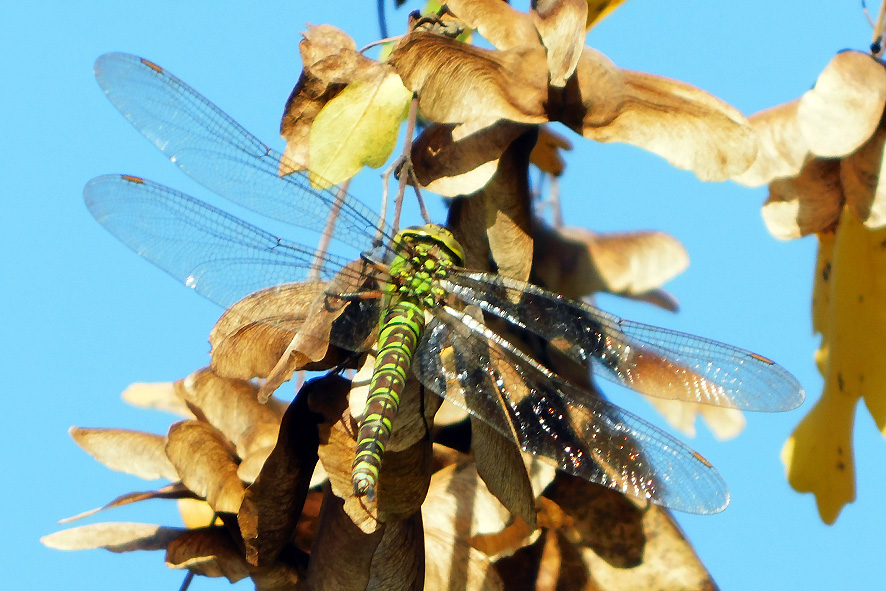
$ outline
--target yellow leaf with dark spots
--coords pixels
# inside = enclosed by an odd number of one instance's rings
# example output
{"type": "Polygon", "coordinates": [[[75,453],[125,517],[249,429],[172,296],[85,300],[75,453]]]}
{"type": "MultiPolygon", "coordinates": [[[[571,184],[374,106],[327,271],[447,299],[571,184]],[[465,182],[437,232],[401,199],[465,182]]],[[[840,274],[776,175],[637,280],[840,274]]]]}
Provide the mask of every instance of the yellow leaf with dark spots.
{"type": "Polygon", "coordinates": [[[379,65],[373,68],[367,68],[366,73],[350,84],[324,107],[317,116],[311,129],[309,142],[310,146],[311,181],[317,188],[325,188],[342,182],[352,177],[364,166],[375,168],[382,166],[394,149],[398,137],[399,125],[406,117],[411,94],[403,85],[398,76],[387,66],[379,65]]]}
{"type": "Polygon", "coordinates": [[[828,256],[829,238],[822,237],[820,259],[816,271],[813,305],[814,329],[822,334],[822,345],[815,358],[825,380],[821,399],[788,440],[782,452],[791,485],[800,492],[811,492],[815,495],[821,517],[826,523],[833,523],[844,505],[855,499],[854,463],[851,445],[852,427],[858,398],[863,397],[880,430],[886,430],[886,366],[877,354],[886,340],[886,230],[872,231],[866,229],[847,206],[843,211],[833,242],[833,257],[828,256]]]}

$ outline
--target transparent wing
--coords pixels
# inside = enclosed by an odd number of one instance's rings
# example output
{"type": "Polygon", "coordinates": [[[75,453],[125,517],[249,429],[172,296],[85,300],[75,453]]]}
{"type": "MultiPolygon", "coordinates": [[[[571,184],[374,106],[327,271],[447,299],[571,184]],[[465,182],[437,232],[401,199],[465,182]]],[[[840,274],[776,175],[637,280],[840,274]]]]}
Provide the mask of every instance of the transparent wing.
{"type": "MultiPolygon", "coordinates": [[[[349,261],[332,255],[317,258],[313,249],[282,239],[194,198],[161,185],[140,178],[123,175],[106,175],[91,180],[83,191],[87,207],[99,223],[131,249],[203,296],[226,308],[247,295],[261,289],[313,278],[326,282],[334,278],[349,261]]],[[[372,300],[362,314],[350,315],[350,322],[360,322],[365,326],[345,332],[336,344],[347,347],[361,340],[357,337],[371,331],[377,321],[378,311],[372,300]]]]}
{"type": "Polygon", "coordinates": [[[756,411],[781,411],[795,408],[803,402],[804,392],[798,381],[782,367],[763,357],[739,348],[696,336],[625,320],[582,303],[566,299],[531,284],[508,278],[481,273],[460,272],[451,274],[443,283],[444,287],[460,300],[478,307],[543,337],[553,347],[578,363],[594,366],[595,374],[644,394],[665,398],[756,411]]]}
{"type": "Polygon", "coordinates": [[[362,251],[370,249],[379,221],[378,215],[346,193],[337,200],[337,191],[315,189],[305,172],[295,172],[284,177],[278,175],[283,156],[269,148],[195,90],[157,65],[136,56],[119,53],[110,53],[100,56],[95,64],[96,79],[112,104],[149,140],[179,167],[198,182],[222,197],[265,216],[312,230],[322,231],[332,209],[340,207],[334,237],[362,251]]]}
{"type": "Polygon", "coordinates": [[[565,383],[477,321],[451,308],[440,308],[427,326],[413,364],[414,372],[423,384],[488,423],[505,436],[516,441],[522,450],[548,459],[562,470],[629,495],[677,510],[701,514],[715,513],[724,509],[730,499],[725,483],[715,469],[697,453],[666,433],[619,407],[565,383]]]}

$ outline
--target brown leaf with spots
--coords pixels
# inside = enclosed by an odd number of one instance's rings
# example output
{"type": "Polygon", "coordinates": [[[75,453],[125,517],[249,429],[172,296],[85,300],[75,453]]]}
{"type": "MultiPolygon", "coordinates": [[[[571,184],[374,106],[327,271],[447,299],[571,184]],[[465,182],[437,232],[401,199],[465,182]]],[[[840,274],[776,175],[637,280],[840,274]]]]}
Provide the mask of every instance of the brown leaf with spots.
{"type": "Polygon", "coordinates": [[[175,468],[169,461],[165,453],[165,438],[159,435],[122,429],[92,429],[73,427],[68,432],[78,445],[97,460],[110,469],[134,475],[147,480],[162,478],[172,481],[178,481],[178,475],[175,468]]]}
{"type": "Polygon", "coordinates": [[[237,459],[233,448],[221,433],[208,424],[198,421],[182,421],[172,425],[167,436],[166,453],[180,475],[182,483],[198,495],[205,498],[216,512],[236,513],[239,509],[245,490],[237,474],[237,459]]]}
{"type": "Polygon", "coordinates": [[[40,542],[48,547],[61,550],[78,550],[102,548],[115,552],[127,552],[139,550],[164,550],[170,542],[187,530],[177,528],[169,528],[151,524],[119,522],[93,524],[67,529],[42,537],[40,542]]]}

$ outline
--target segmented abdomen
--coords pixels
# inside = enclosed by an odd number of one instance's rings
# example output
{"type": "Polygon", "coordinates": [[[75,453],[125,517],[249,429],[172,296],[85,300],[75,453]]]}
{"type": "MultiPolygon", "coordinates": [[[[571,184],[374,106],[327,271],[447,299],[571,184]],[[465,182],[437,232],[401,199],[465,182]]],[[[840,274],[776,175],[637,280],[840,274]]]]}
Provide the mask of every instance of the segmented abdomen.
{"type": "Polygon", "coordinates": [[[424,315],[420,306],[413,301],[401,300],[392,306],[383,321],[379,337],[379,348],[366,406],[359,430],[356,453],[352,471],[352,479],[355,495],[360,496],[366,495],[370,500],[374,499],[382,455],[391,434],[393,421],[398,411],[401,396],[424,323],[424,315]]]}

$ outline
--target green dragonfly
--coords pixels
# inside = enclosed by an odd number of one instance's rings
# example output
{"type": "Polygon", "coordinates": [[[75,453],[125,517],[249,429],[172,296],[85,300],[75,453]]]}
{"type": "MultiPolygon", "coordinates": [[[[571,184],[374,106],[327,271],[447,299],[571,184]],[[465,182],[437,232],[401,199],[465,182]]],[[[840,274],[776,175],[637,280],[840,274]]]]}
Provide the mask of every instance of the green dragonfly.
{"type": "Polygon", "coordinates": [[[764,357],[707,339],[628,321],[515,279],[464,269],[461,248],[448,230],[433,224],[392,234],[375,213],[346,193],[313,188],[305,171],[279,176],[285,157],[265,145],[202,96],[159,66],[136,56],[115,53],[99,57],[94,68],[98,83],[118,110],[184,172],[215,193],[258,214],[315,231],[323,230],[333,210],[337,216],[332,237],[360,257],[316,256],[315,249],[287,241],[208,204],[164,186],[130,175],[107,175],[91,180],[84,190],[85,203],[98,222],[130,248],[205,297],[226,308],[254,291],[313,278],[330,281],[338,274],[351,273],[367,286],[365,294],[336,294],[355,308],[329,336],[332,344],[354,352],[378,328],[377,357],[367,408],[361,421],[352,481],[357,495],[374,495],[382,455],[409,368],[424,386],[480,418],[526,451],[551,461],[562,470],[641,499],[690,513],[715,513],[726,507],[729,496],[723,479],[703,457],[669,435],[623,409],[561,379],[490,328],[467,307],[540,336],[550,346],[605,378],[648,395],[746,410],[779,411],[798,407],[805,397],[799,383],[786,370],[764,357]],[[358,258],[364,262],[360,271],[347,264],[358,258]]]}

